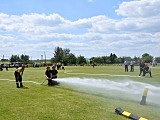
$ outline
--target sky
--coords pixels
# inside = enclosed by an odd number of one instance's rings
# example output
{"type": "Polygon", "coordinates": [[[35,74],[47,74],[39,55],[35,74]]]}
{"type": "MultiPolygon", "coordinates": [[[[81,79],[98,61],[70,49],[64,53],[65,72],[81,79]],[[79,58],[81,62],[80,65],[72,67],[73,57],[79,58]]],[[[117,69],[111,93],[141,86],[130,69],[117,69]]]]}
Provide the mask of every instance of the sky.
{"type": "Polygon", "coordinates": [[[142,57],[143,53],[147,53],[154,57],[160,57],[160,0],[1,0],[0,3],[0,59],[10,59],[11,55],[29,55],[30,60],[44,59],[45,54],[47,59],[54,57],[54,52],[56,47],[60,47],[63,49],[68,49],[77,57],[81,55],[87,58],[103,56],[108,56],[112,53],[116,54],[118,58],[119,57],[127,56],[134,57],[142,57]]]}

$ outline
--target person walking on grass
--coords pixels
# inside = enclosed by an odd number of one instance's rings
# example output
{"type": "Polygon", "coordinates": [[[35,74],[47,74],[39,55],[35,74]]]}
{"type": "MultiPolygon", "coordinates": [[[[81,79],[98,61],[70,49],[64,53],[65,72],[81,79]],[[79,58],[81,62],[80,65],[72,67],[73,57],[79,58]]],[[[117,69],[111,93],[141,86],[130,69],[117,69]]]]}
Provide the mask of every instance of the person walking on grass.
{"type": "Polygon", "coordinates": [[[23,64],[22,66],[17,68],[14,73],[15,78],[16,82],[16,86],[17,88],[21,88],[24,87],[22,83],[22,76],[24,72],[25,68],[25,66],[23,64]],[[19,84],[20,82],[20,86],[19,84]]]}

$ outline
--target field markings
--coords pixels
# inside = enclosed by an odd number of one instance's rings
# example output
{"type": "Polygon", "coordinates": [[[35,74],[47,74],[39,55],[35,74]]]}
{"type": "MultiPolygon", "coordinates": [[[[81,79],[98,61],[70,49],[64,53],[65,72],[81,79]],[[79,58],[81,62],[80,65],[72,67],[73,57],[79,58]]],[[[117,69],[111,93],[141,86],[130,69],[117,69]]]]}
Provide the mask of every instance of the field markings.
{"type": "MultiPolygon", "coordinates": [[[[101,76],[114,76],[127,77],[140,77],[142,76],[138,76],[124,75],[120,75],[106,74],[98,74],[84,73],[72,73],[72,70],[67,70],[69,71],[65,70],[64,73],[67,74],[77,74],[81,75],[79,74],[86,75],[98,76],[96,75],[101,76]]],[[[34,83],[35,84],[40,85],[43,83],[39,83],[34,81],[24,81],[22,82],[34,83]]],[[[0,79],[0,81],[8,81],[15,82],[15,80],[7,79],[0,79]]]]}
{"type": "Polygon", "coordinates": [[[125,77],[123,76],[130,77],[141,77],[139,76],[124,75],[120,75],[106,74],[98,74],[84,73],[72,73],[72,70],[69,70],[64,72],[66,74],[80,74],[87,75],[91,75],[96,76],[94,75],[98,76],[96,75],[103,76],[120,76],[125,77]]]}
{"type": "MultiPolygon", "coordinates": [[[[40,85],[43,83],[39,83],[34,81],[22,81],[25,82],[32,83],[40,85]]],[[[0,81],[6,81],[15,82],[15,80],[7,79],[0,79],[0,81]]]]}

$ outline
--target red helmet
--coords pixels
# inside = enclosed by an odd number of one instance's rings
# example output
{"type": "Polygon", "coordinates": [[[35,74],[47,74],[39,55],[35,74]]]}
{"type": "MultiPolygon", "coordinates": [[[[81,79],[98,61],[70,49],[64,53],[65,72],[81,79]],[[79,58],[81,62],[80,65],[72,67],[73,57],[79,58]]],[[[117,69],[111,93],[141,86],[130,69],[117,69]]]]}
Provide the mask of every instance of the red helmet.
{"type": "Polygon", "coordinates": [[[47,66],[46,69],[50,68],[51,67],[47,66]]]}
{"type": "Polygon", "coordinates": [[[52,67],[53,68],[55,68],[54,64],[52,67]]]}

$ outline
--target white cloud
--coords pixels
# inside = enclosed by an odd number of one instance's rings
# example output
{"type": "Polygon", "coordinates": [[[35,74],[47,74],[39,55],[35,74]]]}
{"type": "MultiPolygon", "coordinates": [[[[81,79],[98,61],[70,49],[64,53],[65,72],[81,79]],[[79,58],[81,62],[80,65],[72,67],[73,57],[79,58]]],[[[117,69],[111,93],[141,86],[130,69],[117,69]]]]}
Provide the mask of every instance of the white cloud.
{"type": "Polygon", "coordinates": [[[147,17],[160,15],[160,10],[159,8],[160,4],[160,0],[133,0],[135,1],[124,2],[121,4],[120,5],[118,10],[116,10],[117,14],[120,15],[128,17],[147,17]]]}
{"type": "Polygon", "coordinates": [[[160,56],[158,52],[160,49],[160,23],[159,6],[160,0],[135,0],[137,1],[124,2],[120,5],[119,9],[116,10],[117,14],[124,16],[124,18],[115,20],[107,17],[104,15],[100,15],[89,18],[80,19],[76,21],[70,21],[65,19],[61,16],[57,14],[48,14],[50,15],[36,13],[19,15],[10,15],[2,13],[0,15],[0,44],[1,42],[0,54],[7,54],[7,56],[14,54],[18,54],[20,55],[24,53],[31,55],[33,59],[38,58],[46,51],[47,58],[53,57],[54,48],[58,46],[65,48],[70,48],[71,52],[77,55],[83,55],[86,57],[100,56],[109,55],[110,53],[114,53],[119,56],[142,56],[140,55],[146,52],[154,56],[160,56]]]}

